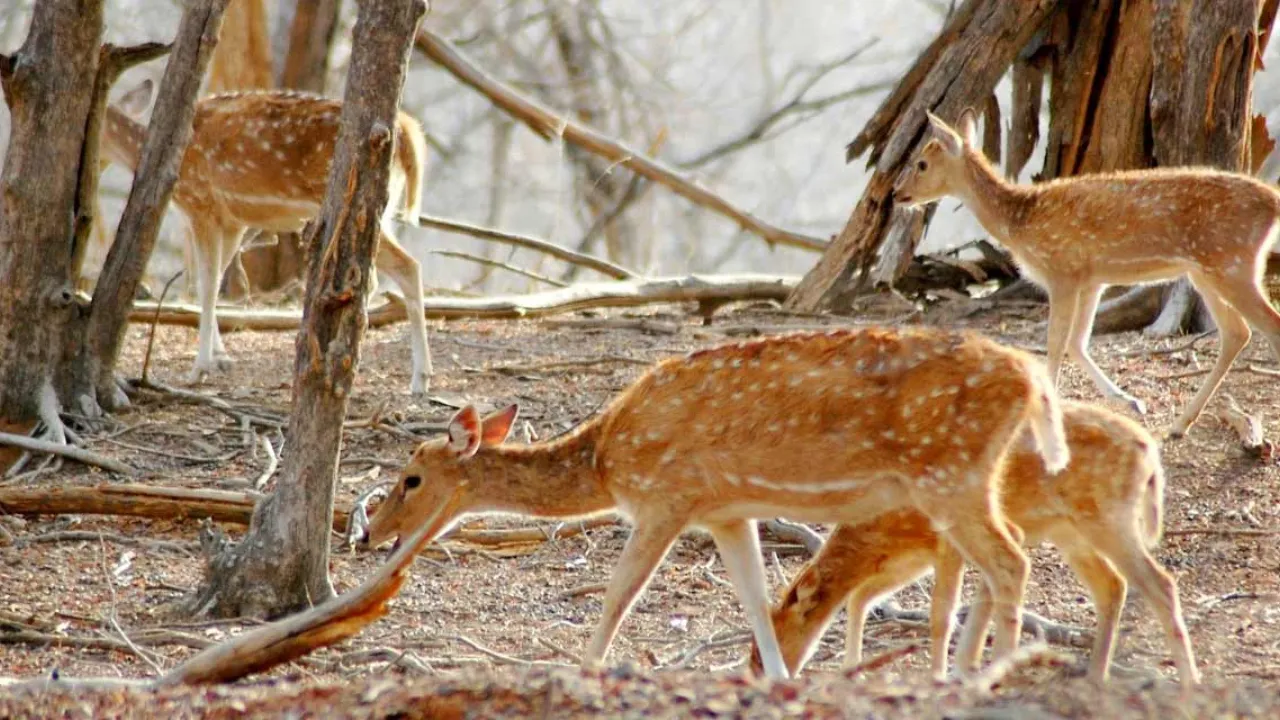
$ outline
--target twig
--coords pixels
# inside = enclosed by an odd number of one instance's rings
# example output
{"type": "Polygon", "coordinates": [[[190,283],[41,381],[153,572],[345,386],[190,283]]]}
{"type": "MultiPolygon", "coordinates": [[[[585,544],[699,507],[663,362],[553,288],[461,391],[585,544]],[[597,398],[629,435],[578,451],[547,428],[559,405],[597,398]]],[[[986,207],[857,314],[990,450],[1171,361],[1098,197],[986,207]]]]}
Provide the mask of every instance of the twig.
{"type": "Polygon", "coordinates": [[[464,234],[474,237],[538,251],[570,264],[585,267],[617,280],[626,280],[639,278],[639,274],[606,260],[572,250],[541,239],[434,216],[420,215],[415,223],[420,227],[431,228],[464,234]]]}
{"type": "Polygon", "coordinates": [[[583,662],[581,656],[567,650],[554,643],[542,636],[537,636],[536,641],[543,646],[555,653],[573,662],[574,665],[580,666],[583,662]]]}
{"type": "Polygon", "coordinates": [[[260,444],[269,459],[267,465],[255,480],[252,486],[257,490],[261,491],[276,471],[278,464],[279,458],[270,440],[266,435],[261,435],[259,439],[260,444]]]}
{"type": "Polygon", "coordinates": [[[681,669],[685,668],[698,656],[704,652],[712,650],[745,645],[751,642],[753,637],[750,631],[735,631],[722,638],[708,640],[701,643],[685,652],[675,661],[666,665],[661,669],[681,669]]]}
{"type": "Polygon", "coordinates": [[[1280,529],[1236,528],[1177,528],[1164,530],[1162,534],[1166,536],[1218,535],[1231,536],[1265,536],[1280,535],[1280,529]]]}
{"type": "Polygon", "coordinates": [[[107,617],[110,624],[133,653],[149,665],[158,676],[162,676],[164,672],[163,668],[147,653],[140,648],[131,640],[118,621],[116,611],[118,600],[111,572],[107,563],[107,553],[105,540],[99,537],[101,567],[104,575],[104,579],[111,596],[111,603],[107,617]]]}
{"type": "Polygon", "coordinates": [[[156,332],[164,302],[172,284],[184,274],[185,270],[179,270],[166,282],[158,299],[150,328],[141,371],[141,377],[145,382],[149,376],[149,369],[156,332]]]}
{"type": "Polygon", "coordinates": [[[1183,342],[1169,347],[1156,349],[1140,349],[1114,353],[1115,357],[1127,358],[1132,357],[1150,357],[1174,354],[1187,350],[1192,350],[1200,341],[1217,333],[1216,328],[1198,334],[1183,342]]]}
{"type": "Polygon", "coordinates": [[[923,644],[916,642],[910,642],[899,647],[891,649],[862,661],[843,671],[845,677],[852,677],[874,671],[886,666],[898,660],[917,653],[923,648],[923,644]]]}
{"type": "Polygon", "coordinates": [[[582,585],[571,588],[560,593],[556,598],[561,600],[577,598],[586,595],[604,592],[608,588],[608,583],[592,583],[590,584],[582,585]]]}
{"type": "Polygon", "coordinates": [[[205,405],[221,412],[240,422],[246,417],[253,424],[275,429],[284,429],[287,423],[282,419],[270,418],[239,410],[222,399],[174,387],[144,378],[131,381],[132,385],[139,388],[170,395],[188,402],[205,405]]]}
{"type": "Polygon", "coordinates": [[[462,259],[485,266],[505,270],[552,286],[561,288],[568,287],[568,284],[540,274],[505,262],[479,256],[469,253],[451,250],[430,250],[429,254],[462,259]]]}
{"type": "Polygon", "coordinates": [[[791,522],[781,518],[767,520],[763,523],[766,529],[780,540],[793,542],[804,546],[811,555],[817,554],[824,542],[824,538],[814,530],[802,524],[791,522]]]}
{"type": "Polygon", "coordinates": [[[491,649],[466,636],[458,635],[450,635],[446,636],[439,636],[443,639],[452,640],[466,645],[474,650],[503,664],[566,667],[573,667],[566,664],[536,660],[529,660],[505,654],[491,649]]]}
{"type": "Polygon", "coordinates": [[[657,335],[678,335],[682,326],[678,324],[643,318],[589,318],[587,319],[550,319],[543,322],[544,326],[550,328],[605,329],[630,329],[657,335]]]}
{"type": "Polygon", "coordinates": [[[105,438],[102,442],[120,447],[140,452],[158,455],[177,460],[198,463],[222,463],[240,454],[241,450],[237,449],[217,456],[208,457],[185,454],[166,449],[150,447],[110,438],[105,438]]]}
{"type": "Polygon", "coordinates": [[[6,445],[20,448],[34,452],[69,458],[87,465],[94,466],[123,475],[131,475],[135,472],[131,467],[121,462],[75,446],[37,439],[9,433],[0,432],[0,445],[6,445]]]}
{"type": "Polygon", "coordinates": [[[119,534],[96,531],[76,531],[61,531],[21,537],[14,543],[19,548],[30,544],[45,543],[100,541],[104,540],[115,544],[150,547],[156,549],[182,553],[188,556],[194,556],[195,543],[184,543],[146,538],[137,538],[119,534]]]}
{"type": "Polygon", "coordinates": [[[520,120],[545,139],[561,138],[586,151],[623,166],[639,175],[665,186],[691,202],[730,219],[745,230],[763,239],[771,245],[778,244],[820,252],[825,250],[829,243],[820,239],[769,225],[702,187],[675,170],[586,126],[552,112],[513,88],[496,80],[479,69],[451,43],[425,28],[421,28],[414,42],[417,49],[466,84],[480,92],[505,111],[520,120]]]}
{"type": "Polygon", "coordinates": [[[652,363],[647,360],[618,355],[608,355],[596,358],[573,359],[536,364],[520,365],[507,365],[489,366],[486,370],[506,375],[520,375],[557,370],[593,367],[606,364],[619,363],[647,366],[652,363]]]}

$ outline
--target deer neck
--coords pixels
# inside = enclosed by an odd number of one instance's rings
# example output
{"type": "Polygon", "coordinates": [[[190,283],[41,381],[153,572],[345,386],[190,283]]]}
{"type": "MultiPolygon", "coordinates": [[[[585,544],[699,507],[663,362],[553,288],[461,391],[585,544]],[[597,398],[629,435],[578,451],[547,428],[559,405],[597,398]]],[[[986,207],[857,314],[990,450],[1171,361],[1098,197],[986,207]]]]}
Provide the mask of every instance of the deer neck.
{"type": "Polygon", "coordinates": [[[101,152],[103,161],[121,165],[132,171],[136,170],[146,132],[145,126],[114,106],[107,104],[101,141],[101,152]]]}
{"type": "Polygon", "coordinates": [[[1005,181],[994,167],[974,151],[966,151],[963,171],[965,175],[961,199],[988,232],[1001,241],[1007,240],[1012,232],[1020,223],[1024,214],[1023,209],[1027,203],[1026,193],[1016,185],[1005,181]]]}
{"type": "Polygon", "coordinates": [[[508,512],[546,518],[580,517],[605,512],[614,508],[616,503],[601,481],[595,467],[595,458],[600,425],[594,420],[580,426],[569,434],[549,441],[530,445],[505,444],[481,450],[468,464],[468,474],[474,488],[483,490],[471,505],[477,512],[508,512]]]}

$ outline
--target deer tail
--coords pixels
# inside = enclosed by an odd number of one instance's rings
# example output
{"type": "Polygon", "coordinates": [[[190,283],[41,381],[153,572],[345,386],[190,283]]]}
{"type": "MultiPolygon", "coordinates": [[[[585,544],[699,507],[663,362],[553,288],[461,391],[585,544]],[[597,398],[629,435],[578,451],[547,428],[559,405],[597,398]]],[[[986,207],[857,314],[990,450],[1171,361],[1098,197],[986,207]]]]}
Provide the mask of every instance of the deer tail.
{"type": "Polygon", "coordinates": [[[1031,361],[1032,393],[1030,428],[1045,466],[1049,473],[1055,474],[1065,468],[1069,461],[1070,457],[1060,400],[1053,381],[1044,365],[1035,361],[1031,361]]]}
{"type": "Polygon", "coordinates": [[[405,176],[403,211],[405,221],[415,224],[421,211],[421,194],[424,182],[425,167],[427,159],[427,148],[425,138],[420,123],[406,113],[401,112],[398,117],[398,124],[403,142],[398,146],[397,157],[405,176]]]}

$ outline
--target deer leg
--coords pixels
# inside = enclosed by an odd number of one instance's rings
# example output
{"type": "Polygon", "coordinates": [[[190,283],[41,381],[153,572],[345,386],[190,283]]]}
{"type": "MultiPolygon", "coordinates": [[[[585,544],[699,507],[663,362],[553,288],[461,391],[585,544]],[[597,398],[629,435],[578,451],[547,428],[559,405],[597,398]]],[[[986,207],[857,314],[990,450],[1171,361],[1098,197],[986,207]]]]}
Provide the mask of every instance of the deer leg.
{"type": "MultiPolygon", "coordinates": [[[[1089,666],[1089,676],[1100,682],[1105,682],[1108,678],[1126,595],[1126,581],[1108,561],[1091,548],[1092,543],[1073,533],[1071,538],[1054,539],[1066,562],[1087,587],[1093,600],[1098,620],[1089,666]]],[[[1114,532],[1111,527],[1094,529],[1102,533],[1114,532]]]]}
{"type": "Polygon", "coordinates": [[[1183,436],[1196,421],[1219,386],[1235,360],[1247,345],[1251,336],[1251,330],[1239,308],[1232,305],[1230,281],[1216,280],[1200,274],[1191,274],[1191,280],[1205,302],[1219,331],[1219,355],[1214,366],[1197,393],[1183,412],[1177,419],[1170,431],[1170,436],[1176,438],[1183,436]]]}
{"type": "Polygon", "coordinates": [[[1046,287],[1050,301],[1050,308],[1048,324],[1047,361],[1048,370],[1056,388],[1059,383],[1062,365],[1066,356],[1067,342],[1072,330],[1073,321],[1076,317],[1076,310],[1078,295],[1074,288],[1070,290],[1053,287],[1046,287]]]}
{"type": "MultiPolygon", "coordinates": [[[[858,665],[863,659],[862,649],[867,613],[874,602],[878,599],[888,596],[922,575],[919,568],[914,567],[908,572],[892,572],[892,568],[875,575],[876,568],[859,568],[860,577],[855,576],[851,578],[857,583],[849,593],[846,605],[847,619],[845,642],[845,656],[843,667],[847,669],[858,665]]],[[[826,590],[834,594],[839,588],[828,585],[826,590]]],[[[833,577],[833,585],[838,581],[833,577]]]]}
{"type": "Polygon", "coordinates": [[[755,519],[720,523],[709,527],[729,576],[734,585],[756,640],[766,677],[785,679],[790,677],[770,617],[768,591],[755,519]]]}
{"type": "Polygon", "coordinates": [[[1029,574],[1029,562],[1004,522],[991,494],[985,487],[978,486],[976,496],[964,503],[963,498],[953,496],[950,503],[922,509],[933,519],[937,527],[946,528],[939,533],[980,570],[991,593],[993,614],[995,621],[995,639],[993,647],[993,660],[1002,658],[1016,650],[1020,639],[1022,603],[1029,574]]]}
{"type": "Polygon", "coordinates": [[[940,540],[935,562],[934,588],[931,597],[930,615],[931,635],[932,669],[936,679],[941,680],[946,678],[948,669],[948,653],[955,620],[955,609],[959,601],[963,578],[964,560],[957,550],[948,543],[940,540]]]}
{"type": "Polygon", "coordinates": [[[978,670],[982,651],[986,643],[993,610],[990,591],[985,582],[977,587],[974,598],[970,605],[960,638],[957,643],[955,662],[957,669],[963,674],[972,674],[978,670]]]}
{"type": "MultiPolygon", "coordinates": [[[[246,228],[239,228],[224,233],[221,237],[221,246],[218,259],[219,269],[214,297],[216,305],[217,295],[228,268],[238,257],[239,250],[245,236],[246,228]]],[[[213,336],[213,351],[216,364],[219,370],[229,370],[232,364],[223,341],[218,325],[215,321],[212,328],[213,336]]]]}
{"type": "Polygon", "coordinates": [[[198,383],[208,374],[217,370],[217,363],[214,356],[215,338],[217,333],[216,302],[220,279],[220,253],[222,245],[219,228],[193,227],[190,237],[197,271],[197,291],[200,307],[197,354],[194,366],[187,380],[193,384],[198,383]]]}
{"type": "Polygon", "coordinates": [[[1103,291],[1102,286],[1089,286],[1079,291],[1075,305],[1075,312],[1067,342],[1069,356],[1084,369],[1098,388],[1111,400],[1122,402],[1139,415],[1145,415],[1146,411],[1145,403],[1122,390],[1098,367],[1089,354],[1087,345],[1091,335],[1096,313],[1103,291]]]}
{"type": "Polygon", "coordinates": [[[419,264],[385,229],[381,231],[376,261],[378,268],[385,272],[400,288],[405,298],[411,345],[413,367],[410,388],[411,394],[420,395],[427,392],[433,370],[428,343],[423,304],[421,269],[419,264]]]}
{"type": "Polygon", "coordinates": [[[582,661],[585,668],[602,664],[621,623],[651,579],[655,571],[683,529],[685,522],[667,518],[636,518],[636,525],[614,569],[604,599],[603,613],[582,661]]]}
{"type": "Polygon", "coordinates": [[[1200,679],[1183,616],[1175,580],[1152,556],[1134,531],[1120,534],[1104,533],[1094,539],[1098,549],[1149,603],[1163,627],[1183,685],[1188,688],[1196,684],[1200,679]]]}

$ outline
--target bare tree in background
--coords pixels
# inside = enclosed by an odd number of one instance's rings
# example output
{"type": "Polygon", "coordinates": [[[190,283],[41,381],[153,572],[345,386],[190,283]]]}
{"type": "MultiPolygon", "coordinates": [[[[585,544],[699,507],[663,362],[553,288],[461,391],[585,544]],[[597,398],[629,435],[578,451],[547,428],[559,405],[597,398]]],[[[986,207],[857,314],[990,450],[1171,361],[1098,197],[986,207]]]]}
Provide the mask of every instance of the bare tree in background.
{"type": "Polygon", "coordinates": [[[329,541],[338,460],[348,397],[359,362],[359,345],[368,321],[364,304],[383,211],[388,201],[387,184],[393,149],[393,130],[414,32],[427,7],[422,0],[360,0],[339,136],[321,213],[304,233],[310,256],[303,326],[296,343],[294,392],[284,460],[275,492],[258,504],[245,539],[210,559],[210,576],[191,604],[197,613],[219,616],[275,616],[307,608],[335,595],[328,575],[329,541]]]}

